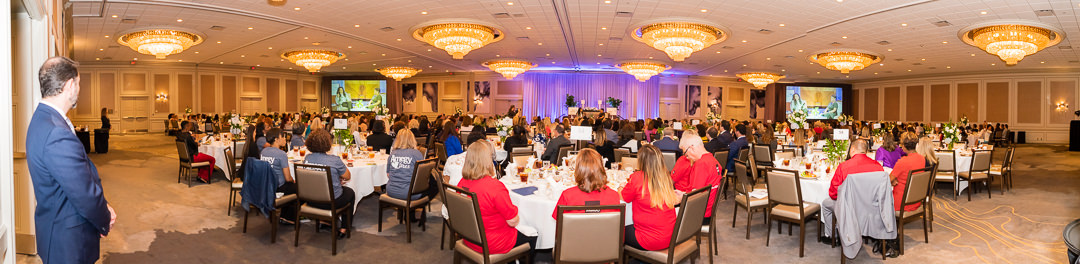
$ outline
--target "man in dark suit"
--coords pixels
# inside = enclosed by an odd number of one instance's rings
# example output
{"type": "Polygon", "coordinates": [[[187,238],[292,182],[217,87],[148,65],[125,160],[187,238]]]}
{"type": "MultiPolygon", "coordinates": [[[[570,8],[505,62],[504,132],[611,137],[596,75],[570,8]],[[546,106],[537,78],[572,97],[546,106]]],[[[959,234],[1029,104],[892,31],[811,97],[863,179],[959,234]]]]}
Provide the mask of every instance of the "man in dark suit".
{"type": "MultiPolygon", "coordinates": [[[[731,125],[729,121],[723,120],[721,123],[720,128],[721,130],[717,139],[719,143],[719,149],[728,149],[730,143],[734,140],[733,136],[730,131],[731,129],[731,125]]],[[[727,168],[732,168],[730,167],[724,167],[727,168]]]]}
{"type": "Polygon", "coordinates": [[[86,155],[70,121],[64,115],[77,105],[80,81],[76,62],[64,57],[55,57],[47,60],[40,69],[39,76],[42,98],[33,115],[27,131],[26,154],[37,203],[35,214],[37,249],[43,263],[94,263],[99,257],[100,238],[108,235],[116,218],[115,212],[105,199],[96,168],[86,155]]]}
{"type": "MultiPolygon", "coordinates": [[[[663,131],[663,138],[652,143],[655,146],[664,152],[674,152],[678,154],[675,156],[681,156],[679,145],[679,141],[675,139],[674,130],[671,128],[665,128],[663,131]]],[[[693,136],[689,132],[684,136],[693,136]]]]}
{"type": "Polygon", "coordinates": [[[727,146],[722,146],[721,143],[723,143],[719,139],[719,131],[715,128],[709,128],[707,131],[707,136],[709,140],[708,142],[704,144],[706,151],[713,153],[726,149],[727,146]]]}
{"type": "Polygon", "coordinates": [[[738,138],[732,142],[729,146],[729,152],[727,160],[727,168],[733,168],[735,164],[735,159],[739,158],[739,154],[742,149],[748,148],[748,142],[746,138],[745,134],[747,130],[746,125],[742,124],[738,124],[735,129],[735,136],[738,138]]]}
{"type": "Polygon", "coordinates": [[[571,145],[570,141],[566,138],[564,127],[560,125],[556,125],[555,130],[555,136],[550,140],[545,147],[545,151],[541,157],[542,160],[552,162],[553,164],[557,164],[557,158],[560,146],[571,145]]]}

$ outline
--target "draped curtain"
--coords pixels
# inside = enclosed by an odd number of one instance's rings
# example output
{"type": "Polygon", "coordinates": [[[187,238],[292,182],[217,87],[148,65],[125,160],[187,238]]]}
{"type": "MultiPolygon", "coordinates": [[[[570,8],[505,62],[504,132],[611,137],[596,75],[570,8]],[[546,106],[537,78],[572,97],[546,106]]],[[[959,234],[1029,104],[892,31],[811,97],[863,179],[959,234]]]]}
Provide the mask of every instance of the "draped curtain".
{"type": "Polygon", "coordinates": [[[598,73],[556,73],[531,72],[523,74],[523,86],[524,94],[522,110],[522,114],[526,116],[536,116],[556,118],[567,115],[567,108],[565,104],[567,94],[573,95],[579,107],[584,107],[579,103],[584,99],[586,107],[597,107],[597,101],[602,101],[601,109],[607,107],[606,98],[611,97],[622,100],[618,113],[622,118],[657,118],[659,114],[659,78],[655,77],[646,82],[640,82],[630,75],[624,74],[598,73]]]}

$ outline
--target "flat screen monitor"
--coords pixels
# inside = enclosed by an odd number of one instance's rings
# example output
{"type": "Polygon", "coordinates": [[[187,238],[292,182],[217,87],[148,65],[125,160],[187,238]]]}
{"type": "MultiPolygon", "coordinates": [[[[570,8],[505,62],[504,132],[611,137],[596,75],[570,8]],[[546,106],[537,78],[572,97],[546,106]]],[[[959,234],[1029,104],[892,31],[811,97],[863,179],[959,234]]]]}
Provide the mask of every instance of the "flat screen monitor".
{"type": "Polygon", "coordinates": [[[843,112],[843,89],[838,87],[822,87],[800,86],[787,86],[785,96],[786,108],[786,112],[790,114],[794,111],[801,110],[807,112],[807,119],[837,119],[843,112]]]}
{"type": "Polygon", "coordinates": [[[330,109],[333,111],[373,111],[375,105],[380,105],[385,108],[386,102],[386,80],[331,80],[331,104],[330,109]]]}

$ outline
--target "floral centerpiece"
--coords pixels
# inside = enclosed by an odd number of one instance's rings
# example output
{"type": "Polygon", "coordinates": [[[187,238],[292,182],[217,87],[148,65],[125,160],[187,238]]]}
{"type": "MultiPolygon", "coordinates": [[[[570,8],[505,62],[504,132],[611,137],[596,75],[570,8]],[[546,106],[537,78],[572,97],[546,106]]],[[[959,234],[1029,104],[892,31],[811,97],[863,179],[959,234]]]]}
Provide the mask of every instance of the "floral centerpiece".
{"type": "Polygon", "coordinates": [[[349,130],[345,129],[339,129],[334,131],[334,135],[336,140],[338,144],[343,145],[347,149],[354,143],[354,139],[353,135],[349,130]]]}
{"type": "Polygon", "coordinates": [[[326,107],[322,107],[320,113],[324,116],[328,116],[330,113],[330,109],[326,107]]]}
{"type": "Polygon", "coordinates": [[[230,129],[230,133],[232,133],[234,139],[240,139],[243,135],[243,129],[244,123],[240,116],[233,113],[230,113],[226,115],[230,129]]]}
{"type": "Polygon", "coordinates": [[[954,144],[959,143],[961,140],[960,130],[957,123],[950,122],[942,124],[942,131],[943,137],[942,142],[946,144],[948,149],[953,149],[954,144]]]}
{"type": "Polygon", "coordinates": [[[844,114],[843,114],[838,117],[838,120],[840,124],[840,125],[845,126],[849,124],[849,122],[853,122],[854,120],[852,116],[844,114]]]}
{"type": "Polygon", "coordinates": [[[809,128],[809,125],[806,123],[807,115],[806,111],[802,109],[792,110],[794,111],[789,112],[787,118],[791,128],[796,129],[809,128]]]}
{"type": "Polygon", "coordinates": [[[714,111],[709,111],[706,118],[708,119],[706,120],[712,123],[720,123],[722,120],[722,115],[714,111]]]}
{"type": "Polygon", "coordinates": [[[823,151],[826,155],[828,161],[832,164],[838,164],[846,159],[845,155],[848,149],[849,144],[849,140],[834,140],[828,139],[823,151]]]}
{"type": "Polygon", "coordinates": [[[500,118],[496,124],[496,128],[498,136],[499,136],[501,141],[505,141],[506,137],[508,137],[511,129],[513,125],[513,120],[509,117],[500,118]]]}
{"type": "Polygon", "coordinates": [[[961,122],[960,123],[963,127],[967,127],[969,123],[969,121],[966,115],[962,116],[959,121],[961,122]]]}
{"type": "Polygon", "coordinates": [[[463,110],[459,107],[455,107],[455,113],[460,116],[463,115],[463,110]]]}
{"type": "Polygon", "coordinates": [[[373,111],[376,116],[382,116],[386,115],[388,111],[385,105],[381,104],[377,104],[371,107],[372,112],[373,111]]]}
{"type": "Polygon", "coordinates": [[[190,107],[186,107],[184,111],[185,113],[185,115],[191,115],[192,113],[192,109],[190,107]]]}

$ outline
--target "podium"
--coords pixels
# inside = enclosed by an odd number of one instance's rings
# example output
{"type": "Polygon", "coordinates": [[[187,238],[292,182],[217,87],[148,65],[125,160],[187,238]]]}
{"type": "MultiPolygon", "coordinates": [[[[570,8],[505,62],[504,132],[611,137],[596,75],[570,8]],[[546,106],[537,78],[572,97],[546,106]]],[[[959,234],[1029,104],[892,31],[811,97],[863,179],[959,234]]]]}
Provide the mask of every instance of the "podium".
{"type": "Polygon", "coordinates": [[[1080,151],[1080,120],[1072,120],[1070,126],[1070,137],[1069,151],[1080,151]]]}

